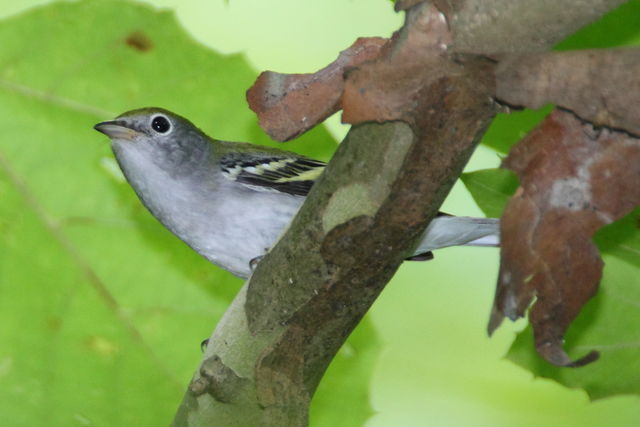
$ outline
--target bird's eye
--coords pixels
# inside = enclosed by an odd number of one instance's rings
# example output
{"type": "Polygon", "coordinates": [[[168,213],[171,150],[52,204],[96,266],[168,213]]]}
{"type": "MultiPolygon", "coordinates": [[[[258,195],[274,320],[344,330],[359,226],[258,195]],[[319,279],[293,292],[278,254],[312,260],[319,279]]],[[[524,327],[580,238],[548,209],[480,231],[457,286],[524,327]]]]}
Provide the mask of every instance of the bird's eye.
{"type": "Polygon", "coordinates": [[[171,129],[171,125],[169,121],[166,117],[162,116],[156,116],[152,119],[151,126],[156,132],[161,133],[166,133],[171,129]]]}

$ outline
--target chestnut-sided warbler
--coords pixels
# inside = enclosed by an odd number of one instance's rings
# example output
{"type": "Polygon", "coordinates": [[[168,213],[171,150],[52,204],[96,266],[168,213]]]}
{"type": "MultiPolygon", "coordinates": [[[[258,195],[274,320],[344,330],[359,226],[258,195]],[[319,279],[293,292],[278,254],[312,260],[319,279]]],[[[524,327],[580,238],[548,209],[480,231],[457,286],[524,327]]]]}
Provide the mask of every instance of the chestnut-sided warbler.
{"type": "MultiPolygon", "coordinates": [[[[184,118],[161,108],[146,108],[126,112],[114,120],[96,124],[95,129],[111,137],[113,152],[125,176],[143,203],[158,220],[193,249],[215,264],[244,279],[252,273],[252,260],[259,260],[275,243],[298,211],[310,189],[325,167],[324,163],[293,153],[246,143],[229,142],[212,139],[184,118]]],[[[440,215],[431,222],[413,256],[418,258],[434,249],[457,245],[496,246],[499,242],[499,223],[497,219],[463,217],[440,215]]]]}

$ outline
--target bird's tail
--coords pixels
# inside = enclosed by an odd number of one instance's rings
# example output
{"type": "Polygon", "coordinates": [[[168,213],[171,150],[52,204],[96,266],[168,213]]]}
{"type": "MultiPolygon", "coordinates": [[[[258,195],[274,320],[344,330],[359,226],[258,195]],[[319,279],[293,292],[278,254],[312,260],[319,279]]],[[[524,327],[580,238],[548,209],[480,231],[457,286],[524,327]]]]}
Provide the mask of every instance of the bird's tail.
{"type": "Polygon", "coordinates": [[[415,255],[421,254],[436,249],[452,246],[466,245],[467,246],[500,246],[500,224],[499,219],[449,216],[437,216],[430,224],[426,230],[423,239],[416,250],[415,255]]]}

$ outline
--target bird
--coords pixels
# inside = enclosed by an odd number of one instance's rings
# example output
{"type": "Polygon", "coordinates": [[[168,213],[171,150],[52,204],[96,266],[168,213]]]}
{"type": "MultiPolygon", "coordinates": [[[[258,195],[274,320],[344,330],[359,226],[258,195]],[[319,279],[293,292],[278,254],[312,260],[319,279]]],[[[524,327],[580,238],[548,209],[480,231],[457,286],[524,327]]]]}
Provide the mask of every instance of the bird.
{"type": "MultiPolygon", "coordinates": [[[[248,278],[259,260],[273,247],[298,211],[315,182],[325,168],[325,163],[291,152],[244,142],[230,142],[211,138],[185,118],[162,108],[152,107],[128,111],[111,120],[96,124],[94,128],[110,138],[112,151],[125,177],[143,204],[157,220],[194,250],[216,265],[241,278],[248,278]]],[[[455,245],[488,246],[499,246],[499,219],[462,217],[439,214],[427,228],[411,259],[430,259],[432,250],[455,245]]]]}

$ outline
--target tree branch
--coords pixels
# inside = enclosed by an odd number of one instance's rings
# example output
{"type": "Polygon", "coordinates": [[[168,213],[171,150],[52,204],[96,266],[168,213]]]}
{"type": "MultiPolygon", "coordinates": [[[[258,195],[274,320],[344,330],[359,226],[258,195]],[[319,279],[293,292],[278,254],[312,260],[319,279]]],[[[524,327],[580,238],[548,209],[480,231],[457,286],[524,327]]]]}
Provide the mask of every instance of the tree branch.
{"type": "Polygon", "coordinates": [[[579,29],[595,21],[607,12],[626,2],[628,0],[574,0],[570,2],[551,0],[435,0],[436,5],[448,16],[454,39],[453,51],[484,54],[515,52],[543,52],[579,29]]]}
{"type": "Polygon", "coordinates": [[[640,83],[637,77],[640,73],[640,49],[633,48],[605,49],[529,54],[517,54],[505,55],[496,68],[496,99],[513,106],[521,106],[535,109],[551,103],[570,110],[583,119],[591,122],[597,126],[606,126],[623,130],[640,136],[640,112],[637,107],[640,90],[640,83]]]}
{"type": "MultiPolygon", "coordinates": [[[[456,180],[495,112],[491,99],[495,92],[492,64],[483,58],[448,54],[446,49],[402,49],[424,36],[425,23],[434,11],[422,2],[409,8],[404,28],[393,38],[383,56],[349,74],[357,88],[352,96],[368,92],[357,80],[367,76],[391,81],[389,85],[378,84],[374,90],[399,100],[408,92],[411,100],[398,107],[412,110],[395,111],[397,119],[380,123],[367,122],[353,126],[283,238],[265,257],[213,332],[202,365],[174,420],[174,425],[254,425],[283,426],[307,424],[308,405],[319,381],[332,358],[415,245],[456,180]],[[411,60],[411,73],[401,67],[408,54],[418,59],[419,67],[411,60]],[[232,392],[219,395],[226,382],[232,392]],[[408,83],[417,85],[411,92],[405,91],[408,83]]],[[[511,1],[520,7],[506,6],[503,1],[452,1],[442,3],[441,9],[456,14],[453,25],[458,50],[485,51],[544,49],[620,2],[584,1],[573,12],[581,19],[569,19],[544,40],[534,39],[540,30],[536,20],[524,22],[514,30],[514,44],[494,40],[490,22],[508,22],[527,10],[538,10],[538,2],[511,1]],[[476,23],[469,15],[469,10],[481,10],[484,3],[498,11],[490,16],[481,15],[476,23]]],[[[376,120],[376,110],[366,109],[358,120],[376,120]]],[[[546,2],[545,17],[558,7],[546,2]]]]}

